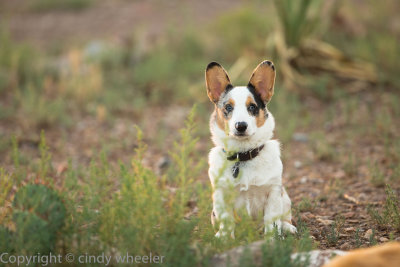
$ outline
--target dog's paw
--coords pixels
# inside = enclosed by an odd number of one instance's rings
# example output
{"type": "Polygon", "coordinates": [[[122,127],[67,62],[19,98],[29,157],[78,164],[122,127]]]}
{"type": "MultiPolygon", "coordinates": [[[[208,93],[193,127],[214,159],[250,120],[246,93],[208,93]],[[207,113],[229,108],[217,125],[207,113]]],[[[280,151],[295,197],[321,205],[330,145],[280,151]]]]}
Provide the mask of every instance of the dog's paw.
{"type": "Polygon", "coordinates": [[[282,232],[282,224],[281,220],[276,220],[275,222],[268,224],[265,225],[265,234],[267,234],[273,231],[275,227],[277,229],[279,236],[282,232]]]}
{"type": "Polygon", "coordinates": [[[218,231],[215,235],[216,238],[220,238],[225,235],[222,231],[218,231]]]}
{"type": "MultiPolygon", "coordinates": [[[[215,235],[216,238],[222,238],[228,236],[228,232],[226,231],[224,231],[220,229],[215,235]]],[[[230,235],[232,239],[235,239],[234,230],[233,232],[232,230],[230,235]]]]}
{"type": "Polygon", "coordinates": [[[286,231],[287,231],[293,234],[297,233],[297,228],[293,225],[288,222],[283,222],[282,225],[283,230],[286,231]]]}

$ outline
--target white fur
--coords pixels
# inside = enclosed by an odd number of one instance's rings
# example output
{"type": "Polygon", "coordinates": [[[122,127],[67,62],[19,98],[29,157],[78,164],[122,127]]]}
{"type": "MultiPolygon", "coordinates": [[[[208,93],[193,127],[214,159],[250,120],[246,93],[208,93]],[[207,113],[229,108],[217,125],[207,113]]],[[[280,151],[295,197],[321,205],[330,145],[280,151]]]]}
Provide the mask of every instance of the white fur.
{"type": "Polygon", "coordinates": [[[225,101],[232,98],[235,103],[231,118],[226,132],[219,128],[212,115],[210,122],[210,128],[215,146],[209,154],[209,176],[213,189],[213,211],[216,220],[220,222],[220,228],[216,236],[220,236],[229,234],[234,235],[234,225],[233,210],[245,208],[250,216],[256,217],[259,213],[263,214],[265,232],[270,231],[275,223],[278,229],[282,228],[294,233],[296,229],[291,223],[291,202],[282,184],[282,162],[280,158],[280,143],[276,140],[271,140],[275,124],[272,114],[268,112],[268,117],[262,127],[257,127],[255,117],[250,115],[247,110],[246,103],[248,96],[254,97],[246,87],[235,87],[226,94],[222,96],[217,105],[222,108],[225,101]],[[265,144],[258,156],[248,161],[240,162],[240,172],[238,178],[233,178],[232,169],[235,162],[227,160],[227,154],[223,151],[240,152],[248,151],[258,147],[265,144]],[[235,123],[243,121],[247,123],[246,137],[235,137],[235,123]],[[227,203],[228,196],[234,194],[233,203],[227,203]]]}

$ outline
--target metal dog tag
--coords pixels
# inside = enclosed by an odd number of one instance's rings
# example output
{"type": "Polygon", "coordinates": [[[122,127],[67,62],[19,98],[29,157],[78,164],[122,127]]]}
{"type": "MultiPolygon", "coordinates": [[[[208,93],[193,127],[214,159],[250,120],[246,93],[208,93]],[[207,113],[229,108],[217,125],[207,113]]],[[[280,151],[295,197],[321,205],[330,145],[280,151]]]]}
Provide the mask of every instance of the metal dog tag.
{"type": "Polygon", "coordinates": [[[232,173],[234,178],[237,178],[239,173],[239,169],[240,171],[239,166],[240,162],[236,162],[233,166],[232,169],[232,173]]]}

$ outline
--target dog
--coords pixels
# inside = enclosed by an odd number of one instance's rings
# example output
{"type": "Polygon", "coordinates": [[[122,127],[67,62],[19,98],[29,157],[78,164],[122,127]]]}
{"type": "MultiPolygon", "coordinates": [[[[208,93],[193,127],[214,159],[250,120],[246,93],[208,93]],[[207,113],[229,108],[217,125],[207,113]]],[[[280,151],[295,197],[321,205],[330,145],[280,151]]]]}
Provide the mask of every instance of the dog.
{"type": "Polygon", "coordinates": [[[390,242],[388,243],[379,245],[374,247],[358,249],[351,251],[347,254],[343,256],[339,256],[335,257],[332,261],[322,266],[325,267],[388,267],[396,267],[400,266],[400,242],[390,242]]]}
{"type": "Polygon", "coordinates": [[[219,223],[219,229],[215,237],[225,236],[229,234],[234,238],[235,213],[240,209],[245,208],[250,217],[256,218],[262,213],[264,233],[269,233],[275,226],[279,232],[283,230],[293,233],[297,231],[295,226],[291,222],[291,201],[282,184],[282,176],[283,166],[280,156],[280,143],[276,140],[272,140],[275,123],[274,118],[268,110],[267,105],[274,94],[275,68],[272,62],[267,60],[260,63],[254,71],[247,86],[233,86],[227,73],[221,65],[215,62],[210,62],[206,68],[205,75],[207,94],[211,102],[215,104],[215,109],[210,118],[210,129],[214,145],[209,154],[209,176],[213,191],[213,207],[211,215],[211,224],[219,223]]]}

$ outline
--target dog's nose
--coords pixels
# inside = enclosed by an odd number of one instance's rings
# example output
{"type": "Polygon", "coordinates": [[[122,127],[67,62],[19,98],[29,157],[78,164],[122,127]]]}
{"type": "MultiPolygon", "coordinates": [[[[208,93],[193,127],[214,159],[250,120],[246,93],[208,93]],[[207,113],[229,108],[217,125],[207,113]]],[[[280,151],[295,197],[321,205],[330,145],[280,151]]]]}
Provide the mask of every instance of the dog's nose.
{"type": "Polygon", "coordinates": [[[245,122],[237,122],[235,125],[236,130],[241,133],[245,132],[247,128],[247,123],[245,122]]]}

